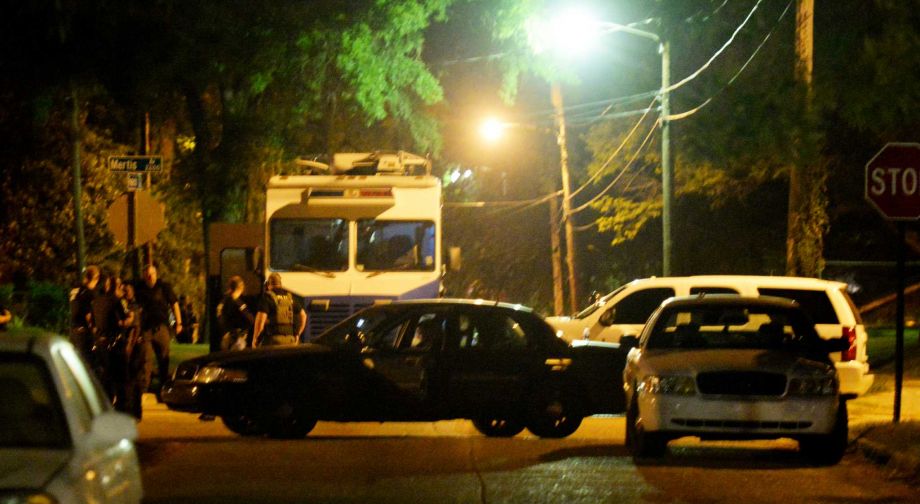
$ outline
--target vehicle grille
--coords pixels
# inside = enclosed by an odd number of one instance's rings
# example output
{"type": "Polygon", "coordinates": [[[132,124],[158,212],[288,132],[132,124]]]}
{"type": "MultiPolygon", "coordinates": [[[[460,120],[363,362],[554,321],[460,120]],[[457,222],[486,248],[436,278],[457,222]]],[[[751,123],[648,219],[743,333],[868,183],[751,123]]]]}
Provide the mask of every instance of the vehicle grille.
{"type": "Polygon", "coordinates": [[[744,396],[780,396],[784,394],[786,387],[786,378],[784,374],[760,372],[746,372],[731,371],[723,372],[700,373],[697,377],[697,387],[701,394],[735,395],[744,396]]]}
{"type": "Polygon", "coordinates": [[[751,430],[800,430],[809,428],[813,425],[811,421],[747,421],[731,420],[709,419],[695,419],[675,418],[670,421],[682,427],[701,428],[742,429],[751,430]]]}
{"type": "Polygon", "coordinates": [[[310,310],[309,313],[307,333],[309,338],[315,337],[336,324],[358,311],[372,305],[372,301],[362,301],[360,302],[340,302],[330,303],[327,310],[310,310]]]}

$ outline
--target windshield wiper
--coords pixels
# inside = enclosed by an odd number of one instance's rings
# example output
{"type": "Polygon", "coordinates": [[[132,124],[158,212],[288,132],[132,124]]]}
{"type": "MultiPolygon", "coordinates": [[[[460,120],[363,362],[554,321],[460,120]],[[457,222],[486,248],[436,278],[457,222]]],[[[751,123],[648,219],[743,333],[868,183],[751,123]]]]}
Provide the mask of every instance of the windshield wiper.
{"type": "Polygon", "coordinates": [[[328,278],[335,278],[335,275],[333,273],[326,271],[322,271],[310,266],[305,265],[297,263],[291,266],[291,270],[297,272],[305,272],[312,273],[328,278]]]}

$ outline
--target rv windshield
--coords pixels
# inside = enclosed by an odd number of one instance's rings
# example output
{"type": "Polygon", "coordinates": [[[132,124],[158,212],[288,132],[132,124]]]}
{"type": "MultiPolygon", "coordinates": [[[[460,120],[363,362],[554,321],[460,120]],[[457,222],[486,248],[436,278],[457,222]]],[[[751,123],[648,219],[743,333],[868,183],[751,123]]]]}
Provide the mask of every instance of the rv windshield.
{"type": "Polygon", "coordinates": [[[273,219],[270,224],[270,268],[275,271],[345,271],[348,267],[348,222],[343,219],[273,219]]]}
{"type": "Polygon", "coordinates": [[[358,231],[356,265],[359,271],[432,271],[435,267],[435,224],[430,221],[388,221],[369,219],[357,220],[358,231]]]}

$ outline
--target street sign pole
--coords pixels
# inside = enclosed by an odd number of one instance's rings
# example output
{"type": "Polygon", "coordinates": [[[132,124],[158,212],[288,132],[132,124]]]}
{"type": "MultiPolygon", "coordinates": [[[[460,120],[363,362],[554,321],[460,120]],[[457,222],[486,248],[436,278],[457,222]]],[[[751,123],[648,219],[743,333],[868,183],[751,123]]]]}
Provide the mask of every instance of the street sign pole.
{"type": "Polygon", "coordinates": [[[904,331],[905,243],[905,222],[920,220],[920,144],[892,142],[885,145],[865,166],[865,198],[888,220],[897,221],[896,296],[896,340],[895,363],[895,388],[893,422],[898,424],[900,419],[903,378],[904,344],[904,331]]]}
{"type": "Polygon", "coordinates": [[[898,235],[896,276],[897,280],[896,322],[895,385],[893,423],[899,423],[900,419],[903,378],[904,346],[904,321],[905,303],[904,299],[905,275],[905,224],[902,220],[897,223],[898,235]]]}

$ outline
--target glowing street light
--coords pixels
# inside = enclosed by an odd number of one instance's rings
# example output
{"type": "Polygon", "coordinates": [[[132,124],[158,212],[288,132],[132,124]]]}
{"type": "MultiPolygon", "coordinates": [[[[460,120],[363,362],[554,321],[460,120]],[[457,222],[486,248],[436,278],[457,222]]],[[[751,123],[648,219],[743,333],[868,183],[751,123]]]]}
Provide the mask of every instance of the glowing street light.
{"type": "Polygon", "coordinates": [[[510,126],[509,124],[493,117],[484,120],[480,127],[480,134],[485,140],[491,143],[496,142],[502,138],[506,129],[510,126]]]}
{"type": "Polygon", "coordinates": [[[669,122],[670,108],[669,99],[670,77],[670,44],[655,33],[639,29],[633,26],[595,20],[580,11],[566,11],[549,23],[542,21],[529,22],[530,39],[536,53],[550,49],[575,52],[583,49],[574,44],[592,45],[600,34],[618,32],[623,32],[645,38],[657,43],[661,57],[661,75],[660,102],[662,183],[662,222],[663,276],[671,275],[672,247],[671,213],[673,204],[673,168],[670,151],[670,131],[669,122]]]}

